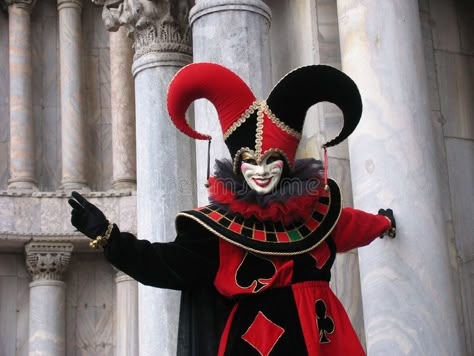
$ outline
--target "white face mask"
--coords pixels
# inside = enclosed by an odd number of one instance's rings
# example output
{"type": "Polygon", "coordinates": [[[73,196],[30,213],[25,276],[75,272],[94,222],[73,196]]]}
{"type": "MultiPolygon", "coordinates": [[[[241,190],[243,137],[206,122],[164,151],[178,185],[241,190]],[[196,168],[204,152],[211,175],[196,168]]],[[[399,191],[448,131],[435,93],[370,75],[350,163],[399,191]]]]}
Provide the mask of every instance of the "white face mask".
{"type": "Polygon", "coordinates": [[[255,191],[259,194],[266,194],[272,191],[280,181],[283,170],[283,160],[278,156],[270,156],[266,158],[259,164],[257,164],[255,158],[245,151],[242,158],[241,171],[245,180],[251,189],[255,191]]]}

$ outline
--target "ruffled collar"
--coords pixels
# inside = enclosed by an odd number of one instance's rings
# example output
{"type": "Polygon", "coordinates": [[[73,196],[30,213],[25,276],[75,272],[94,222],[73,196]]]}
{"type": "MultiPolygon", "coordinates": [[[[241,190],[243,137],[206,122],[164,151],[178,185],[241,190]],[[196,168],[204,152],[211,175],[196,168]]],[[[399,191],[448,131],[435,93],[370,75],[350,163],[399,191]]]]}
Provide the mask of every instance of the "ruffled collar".
{"type": "Polygon", "coordinates": [[[313,159],[297,160],[291,174],[286,175],[275,190],[265,195],[259,195],[248,187],[244,180],[234,175],[232,171],[232,165],[230,161],[216,161],[216,171],[214,177],[209,178],[209,198],[212,203],[232,212],[240,214],[246,219],[253,217],[261,221],[282,222],[285,226],[298,221],[304,221],[310,217],[316,204],[322,193],[321,174],[321,162],[313,159]]]}

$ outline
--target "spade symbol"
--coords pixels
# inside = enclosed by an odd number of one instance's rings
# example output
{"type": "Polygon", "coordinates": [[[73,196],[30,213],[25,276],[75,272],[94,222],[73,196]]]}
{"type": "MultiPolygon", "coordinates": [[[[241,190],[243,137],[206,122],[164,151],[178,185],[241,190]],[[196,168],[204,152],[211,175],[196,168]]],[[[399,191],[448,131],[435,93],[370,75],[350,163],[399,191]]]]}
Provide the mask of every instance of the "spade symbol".
{"type": "Polygon", "coordinates": [[[317,322],[320,338],[320,343],[331,343],[326,334],[331,334],[335,331],[333,319],[327,316],[327,311],[326,306],[323,300],[319,298],[315,304],[317,318],[317,322]]]}
{"type": "Polygon", "coordinates": [[[257,256],[251,253],[246,252],[246,253],[237,271],[236,278],[237,285],[242,288],[248,288],[255,284],[253,289],[253,293],[257,293],[268,284],[268,280],[274,276],[276,272],[276,268],[271,261],[257,256]]]}

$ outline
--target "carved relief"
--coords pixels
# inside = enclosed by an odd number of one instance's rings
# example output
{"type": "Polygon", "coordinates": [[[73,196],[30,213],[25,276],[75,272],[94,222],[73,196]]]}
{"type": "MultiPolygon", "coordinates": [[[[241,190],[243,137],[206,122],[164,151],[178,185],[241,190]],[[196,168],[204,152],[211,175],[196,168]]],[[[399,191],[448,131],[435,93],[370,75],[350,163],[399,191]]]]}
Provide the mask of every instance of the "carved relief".
{"type": "Polygon", "coordinates": [[[33,241],[25,246],[26,256],[26,263],[28,271],[32,276],[34,281],[39,280],[61,280],[63,273],[67,270],[69,263],[73,246],[71,243],[39,242],[38,242],[33,241]]]}
{"type": "Polygon", "coordinates": [[[191,39],[191,30],[188,20],[189,11],[192,5],[192,0],[124,0],[117,4],[105,4],[103,10],[102,17],[106,28],[110,31],[117,31],[121,26],[125,26],[128,31],[128,35],[134,40],[135,60],[147,53],[152,52],[177,52],[192,55],[191,39]]]}

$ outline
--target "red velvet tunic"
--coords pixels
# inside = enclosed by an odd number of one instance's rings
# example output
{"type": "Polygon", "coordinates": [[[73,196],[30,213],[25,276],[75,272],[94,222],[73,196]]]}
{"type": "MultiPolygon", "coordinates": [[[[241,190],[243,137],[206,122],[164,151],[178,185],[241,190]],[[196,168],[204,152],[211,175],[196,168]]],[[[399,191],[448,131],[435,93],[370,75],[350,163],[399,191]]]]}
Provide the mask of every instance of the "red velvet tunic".
{"type": "Polygon", "coordinates": [[[344,252],[354,248],[364,246],[385,232],[390,226],[390,222],[383,216],[374,215],[346,207],[342,212],[338,223],[332,235],[311,251],[302,255],[283,257],[255,255],[223,240],[219,241],[220,260],[226,263],[220,263],[214,283],[218,291],[226,297],[236,299],[236,303],[229,318],[220,344],[219,355],[287,355],[291,354],[315,356],[320,355],[365,355],[362,347],[342,305],[329,287],[330,272],[336,252],[344,252]]]}

